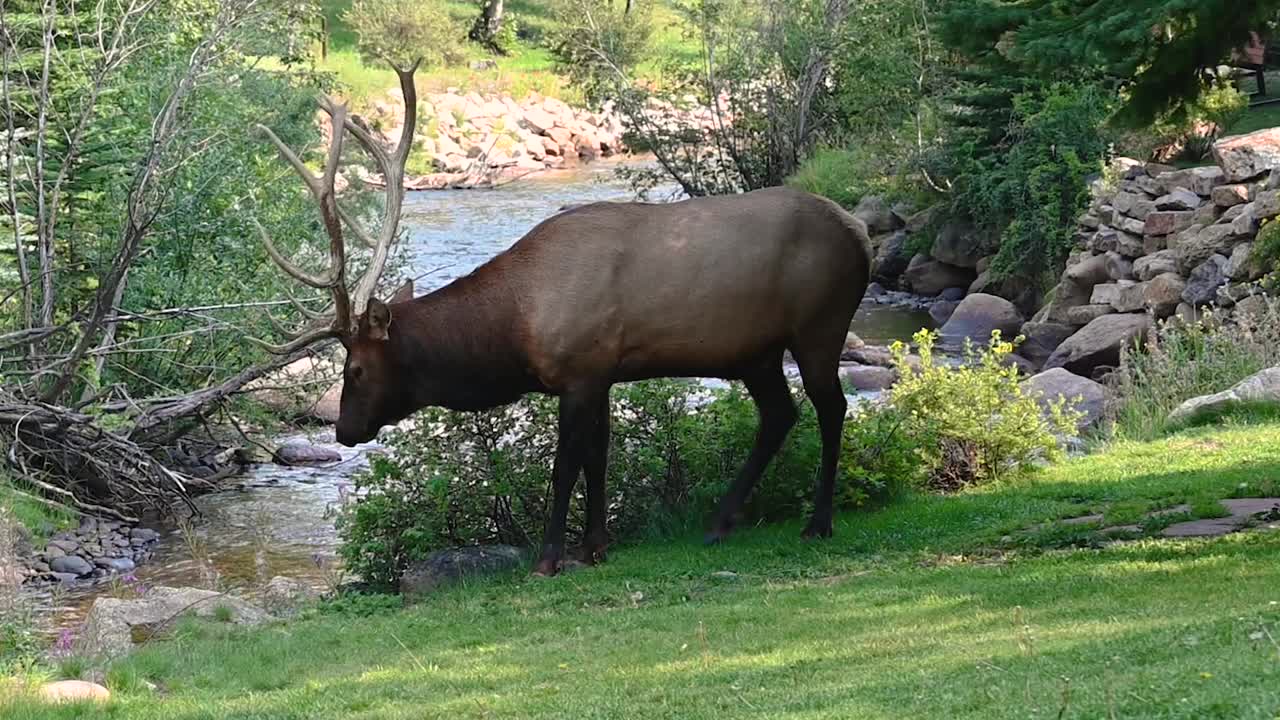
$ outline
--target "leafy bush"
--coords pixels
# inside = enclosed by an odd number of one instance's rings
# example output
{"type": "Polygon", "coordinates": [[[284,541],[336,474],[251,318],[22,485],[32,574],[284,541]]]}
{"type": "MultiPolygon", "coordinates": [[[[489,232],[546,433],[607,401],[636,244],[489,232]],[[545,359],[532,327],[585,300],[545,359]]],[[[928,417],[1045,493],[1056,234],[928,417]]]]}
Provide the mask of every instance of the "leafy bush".
{"type": "Polygon", "coordinates": [[[452,61],[461,55],[460,39],[466,35],[460,24],[451,18],[444,4],[414,0],[355,0],[343,15],[343,19],[357,34],[359,52],[368,58],[388,62],[400,68],[407,68],[421,57],[428,66],[452,61]]]}
{"type": "Polygon", "coordinates": [[[1112,105],[1112,97],[1097,85],[1056,83],[1046,89],[1016,93],[1005,133],[991,145],[983,140],[956,141],[947,151],[945,174],[955,178],[951,200],[953,213],[971,218],[980,229],[1000,238],[992,269],[1000,278],[1020,273],[1049,284],[1060,270],[1073,246],[1076,220],[1088,203],[1087,178],[1100,170],[1108,142],[1101,129],[1112,105]]]}
{"type": "Polygon", "coordinates": [[[790,186],[826,197],[851,210],[864,196],[875,194],[892,200],[911,198],[919,194],[905,182],[894,169],[865,149],[849,148],[845,149],[823,148],[814,153],[786,183],[790,186]]]}
{"type": "Polygon", "coordinates": [[[1280,364],[1280,302],[1268,298],[1264,310],[1246,316],[1241,314],[1229,323],[1221,313],[1207,312],[1196,322],[1186,322],[1173,318],[1157,326],[1141,349],[1126,351],[1111,382],[1117,396],[1110,413],[1114,416],[1116,436],[1127,439],[1143,440],[1157,437],[1169,429],[1167,415],[1187,399],[1224,390],[1262,369],[1280,364]]]}
{"type": "Polygon", "coordinates": [[[1049,403],[1044,413],[1037,399],[1024,393],[1019,383],[1017,367],[1004,361],[1014,348],[995,331],[988,345],[979,351],[966,342],[965,361],[951,366],[933,355],[937,333],[923,329],[913,337],[920,362],[917,370],[908,361],[909,344],[896,341],[891,348],[894,364],[901,377],[889,392],[890,403],[902,416],[906,432],[925,458],[931,489],[949,491],[998,479],[1004,475],[1026,469],[1035,461],[1056,459],[1061,453],[1056,436],[1075,437],[1080,414],[1067,406],[1066,398],[1049,403]]]}
{"type": "MultiPolygon", "coordinates": [[[[427,410],[411,428],[393,433],[386,441],[392,452],[374,459],[369,470],[356,477],[357,492],[341,509],[338,522],[346,565],[374,587],[392,587],[407,564],[442,546],[499,542],[531,547],[539,542],[551,494],[551,470],[556,444],[555,400],[533,396],[515,405],[479,413],[427,410]]],[[[616,387],[612,405],[613,422],[607,487],[609,528],[615,541],[626,542],[681,533],[701,524],[710,514],[752,447],[758,422],[753,402],[741,389],[715,394],[708,402],[700,386],[684,381],[658,380],[616,387]]],[[[857,420],[845,426],[843,459],[836,504],[839,509],[855,509],[882,502],[920,476],[921,460],[896,411],[863,407],[857,420]]],[[[800,517],[808,513],[820,463],[820,443],[813,411],[805,403],[795,429],[767,471],[744,511],[747,523],[800,517]]],[[[581,536],[584,520],[579,501],[572,508],[569,525],[570,542],[581,536]]]]}

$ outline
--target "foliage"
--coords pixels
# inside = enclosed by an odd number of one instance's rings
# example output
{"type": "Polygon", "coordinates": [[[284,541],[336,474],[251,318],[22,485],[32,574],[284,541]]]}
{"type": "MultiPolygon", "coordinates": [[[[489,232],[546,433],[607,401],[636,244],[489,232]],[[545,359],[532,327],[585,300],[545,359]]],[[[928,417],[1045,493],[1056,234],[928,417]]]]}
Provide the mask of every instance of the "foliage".
{"type": "Polygon", "coordinates": [[[1280,5],[1274,0],[1035,0],[1013,3],[998,0],[962,0],[952,3],[944,18],[944,31],[949,43],[975,56],[997,56],[1018,68],[1017,73],[1051,79],[1099,73],[1124,86],[1124,101],[1119,117],[1136,128],[1166,117],[1182,119],[1206,87],[1205,79],[1238,48],[1248,43],[1250,30],[1266,32],[1274,23],[1280,5]]]}
{"type": "MultiPolygon", "coordinates": [[[[356,497],[342,508],[339,525],[346,565],[376,587],[392,587],[407,564],[444,545],[501,542],[531,547],[540,538],[550,498],[551,467],[556,443],[555,403],[547,398],[531,398],[517,404],[477,414],[427,410],[414,425],[387,438],[392,454],[376,458],[368,471],[358,477],[356,497]]],[[[607,488],[610,531],[615,541],[624,543],[683,532],[709,516],[752,447],[758,422],[754,403],[739,389],[705,398],[685,381],[650,381],[621,386],[615,391],[607,488]]],[[[848,510],[884,502],[919,478],[921,462],[896,412],[863,407],[857,420],[846,428],[836,507],[848,510]]],[[[747,523],[785,520],[808,513],[819,466],[820,444],[813,411],[805,404],[795,429],[764,475],[745,510],[747,523]]],[[[570,537],[581,536],[583,521],[579,502],[570,517],[570,537]]]]}
{"type": "Polygon", "coordinates": [[[1160,324],[1140,349],[1126,349],[1119,368],[1110,381],[1116,393],[1113,409],[1116,437],[1137,440],[1156,438],[1169,430],[1168,414],[1187,399],[1222,391],[1265,368],[1280,365],[1280,301],[1268,298],[1264,311],[1227,319],[1219,312],[1207,311],[1196,321],[1187,323],[1175,317],[1160,324]]]}
{"type": "Polygon", "coordinates": [[[446,62],[459,56],[458,44],[465,33],[440,3],[415,0],[355,0],[342,18],[356,34],[360,53],[370,59],[386,62],[398,68],[409,68],[422,58],[428,66],[446,62]]]}
{"type": "Polygon", "coordinates": [[[980,230],[1000,239],[991,270],[1003,278],[1017,273],[1047,284],[1056,276],[1073,246],[1075,221],[1088,203],[1087,177],[1100,171],[1108,140],[1100,128],[1111,104],[1102,88],[1091,84],[1075,85],[1060,83],[1041,90],[1032,90],[1012,96],[1012,108],[1002,136],[993,140],[974,132],[958,132],[944,162],[949,166],[944,173],[954,179],[950,202],[953,213],[970,218],[980,230]]]}
{"type": "Polygon", "coordinates": [[[22,596],[20,587],[22,580],[18,555],[19,527],[17,520],[5,504],[0,503],[0,673],[8,674],[29,665],[35,658],[41,645],[29,599],[22,596]]]}
{"type": "Polygon", "coordinates": [[[914,370],[908,360],[909,344],[898,342],[891,346],[894,364],[901,378],[889,391],[889,402],[904,417],[904,429],[926,458],[930,474],[929,486],[936,490],[949,491],[993,481],[1004,476],[1028,471],[1036,461],[1057,459],[1061,454],[1057,437],[1075,437],[1080,414],[1068,406],[1068,399],[1062,398],[1044,405],[1021,389],[1017,365],[1005,362],[1013,350],[1013,343],[1002,341],[997,330],[987,346],[978,351],[966,342],[964,362],[951,366],[933,353],[937,332],[922,330],[913,337],[919,358],[919,370],[914,370]]]}
{"type": "Polygon", "coordinates": [[[1280,223],[1271,218],[1262,222],[1250,252],[1249,262],[1269,272],[1280,270],[1280,223]]]}
{"type": "Polygon", "coordinates": [[[634,69],[645,59],[655,28],[653,17],[654,0],[639,0],[631,5],[630,10],[611,0],[554,0],[550,5],[555,24],[548,36],[548,44],[554,54],[558,67],[577,84],[584,86],[595,99],[605,99],[617,86],[619,77],[634,69]]]}

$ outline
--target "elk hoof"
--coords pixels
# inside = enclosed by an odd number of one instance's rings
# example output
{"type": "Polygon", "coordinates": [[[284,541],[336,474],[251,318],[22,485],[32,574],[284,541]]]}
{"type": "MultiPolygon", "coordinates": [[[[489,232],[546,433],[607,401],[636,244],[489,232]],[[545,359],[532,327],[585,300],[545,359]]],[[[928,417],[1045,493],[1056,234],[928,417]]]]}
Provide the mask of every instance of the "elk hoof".
{"type": "Polygon", "coordinates": [[[730,521],[722,521],[717,522],[716,526],[704,536],[704,544],[708,546],[717,545],[723,542],[732,532],[734,524],[730,521]]]}
{"type": "Polygon", "coordinates": [[[808,524],[801,534],[802,538],[809,539],[828,539],[833,536],[832,521],[829,519],[821,519],[813,518],[808,524]]]}
{"type": "Polygon", "coordinates": [[[583,545],[576,549],[573,554],[575,559],[585,565],[592,566],[605,562],[607,558],[606,546],[602,545],[592,546],[583,545]]]}
{"type": "Polygon", "coordinates": [[[538,562],[533,571],[533,576],[544,577],[552,577],[558,574],[560,567],[558,562],[552,559],[543,559],[538,562]]]}

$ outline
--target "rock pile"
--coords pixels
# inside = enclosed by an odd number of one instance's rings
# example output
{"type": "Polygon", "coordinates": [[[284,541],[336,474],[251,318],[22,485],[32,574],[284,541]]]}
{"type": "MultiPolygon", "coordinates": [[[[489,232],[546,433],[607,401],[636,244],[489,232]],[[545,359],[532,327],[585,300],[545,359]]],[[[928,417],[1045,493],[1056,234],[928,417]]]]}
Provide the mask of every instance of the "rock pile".
{"type": "MultiPolygon", "coordinates": [[[[620,114],[610,102],[597,112],[572,107],[560,100],[531,93],[518,101],[507,95],[483,95],[451,88],[445,93],[430,93],[420,98],[414,155],[429,157],[433,171],[406,176],[405,187],[413,190],[491,187],[544,170],[569,168],[626,151],[623,140],[624,128],[620,114]]],[[[690,100],[680,106],[652,99],[645,112],[651,123],[708,129],[717,120],[713,111],[690,100]]],[[[359,120],[391,143],[398,142],[404,130],[404,100],[398,89],[388,91],[386,98],[374,102],[367,117],[359,120]]],[[[374,185],[381,184],[381,177],[364,175],[363,180],[374,185]]]]}
{"type": "Polygon", "coordinates": [[[130,526],[117,521],[85,517],[77,530],[60,532],[53,535],[43,549],[27,560],[27,581],[70,583],[83,580],[87,581],[130,572],[149,555],[160,536],[155,530],[130,526]]]}
{"type": "Polygon", "coordinates": [[[1112,188],[1097,184],[1090,210],[1079,220],[1079,250],[1071,256],[1060,280],[1043,307],[1021,331],[1036,342],[1035,354],[1041,355],[1059,337],[1061,342],[1044,362],[1046,368],[1063,367],[1078,374],[1100,376],[1118,363],[1120,347],[1142,336],[1155,320],[1175,316],[1192,319],[1200,308],[1212,304],[1227,311],[1261,291],[1256,282],[1266,272],[1250,254],[1261,223],[1280,214],[1280,128],[1219,140],[1213,152],[1218,165],[1178,170],[1166,165],[1121,159],[1112,166],[1119,179],[1112,188]]]}

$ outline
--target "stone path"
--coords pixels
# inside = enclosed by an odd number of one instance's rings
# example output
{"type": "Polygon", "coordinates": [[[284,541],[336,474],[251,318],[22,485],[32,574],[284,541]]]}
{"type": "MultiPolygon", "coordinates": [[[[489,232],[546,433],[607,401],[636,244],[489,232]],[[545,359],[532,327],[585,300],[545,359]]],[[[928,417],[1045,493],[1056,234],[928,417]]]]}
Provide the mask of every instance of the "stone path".
{"type": "MultiPolygon", "coordinates": [[[[1222,517],[1196,519],[1174,523],[1157,532],[1158,536],[1172,538],[1199,537],[1216,537],[1254,527],[1269,529],[1280,529],[1280,497],[1263,498],[1237,498],[1220,500],[1220,504],[1228,514],[1222,517]]],[[[1104,514],[1091,514],[1061,520],[1056,523],[1035,526],[1030,530],[1041,530],[1052,526],[1103,525],[1104,514]]],[[[1141,524],[1103,526],[1099,531],[1105,535],[1135,534],[1144,532],[1141,524]]],[[[1144,514],[1144,520],[1191,512],[1191,507],[1184,504],[1144,514]]]]}

